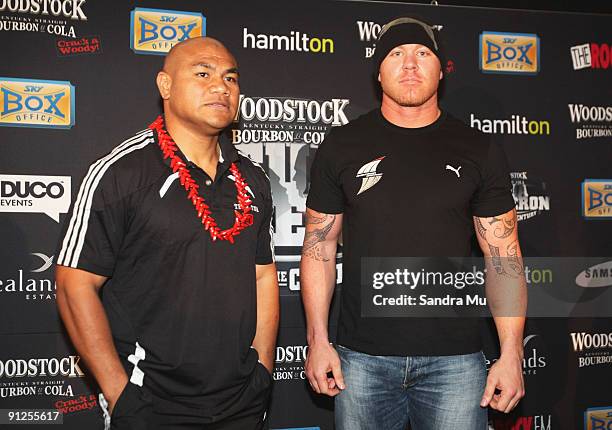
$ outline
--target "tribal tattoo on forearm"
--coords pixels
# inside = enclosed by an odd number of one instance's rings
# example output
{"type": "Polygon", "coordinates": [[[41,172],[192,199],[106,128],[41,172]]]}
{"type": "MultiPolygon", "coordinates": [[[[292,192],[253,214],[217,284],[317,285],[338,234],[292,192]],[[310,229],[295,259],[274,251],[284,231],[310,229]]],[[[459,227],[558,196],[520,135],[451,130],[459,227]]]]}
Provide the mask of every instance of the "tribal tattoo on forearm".
{"type": "Polygon", "coordinates": [[[335,223],[336,215],[321,214],[320,216],[314,215],[306,214],[306,230],[302,252],[302,255],[316,260],[325,262],[329,261],[329,257],[325,255],[325,252],[322,243],[326,238],[335,223]],[[308,226],[318,225],[317,227],[309,231],[308,226]]]}
{"type": "Polygon", "coordinates": [[[515,228],[515,220],[511,217],[501,218],[497,217],[493,217],[489,223],[489,225],[495,227],[493,232],[494,236],[500,239],[506,238],[510,236],[514,232],[515,228]]]}
{"type": "Polygon", "coordinates": [[[476,217],[475,222],[476,231],[479,236],[487,245],[490,251],[492,264],[498,274],[516,278],[524,275],[524,270],[522,260],[519,254],[519,244],[517,239],[512,240],[511,236],[516,232],[516,221],[514,211],[508,215],[505,215],[483,219],[476,217]],[[506,250],[503,256],[501,249],[506,250]],[[503,259],[507,263],[505,265],[503,259]]]}

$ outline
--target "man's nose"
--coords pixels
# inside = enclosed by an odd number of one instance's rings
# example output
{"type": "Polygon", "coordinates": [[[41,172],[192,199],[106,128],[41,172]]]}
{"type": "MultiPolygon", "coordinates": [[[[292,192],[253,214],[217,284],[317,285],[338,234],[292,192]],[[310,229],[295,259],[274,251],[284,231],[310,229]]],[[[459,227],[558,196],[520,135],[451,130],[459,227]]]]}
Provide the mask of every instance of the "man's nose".
{"type": "Polygon", "coordinates": [[[215,93],[220,93],[224,94],[229,95],[229,88],[227,84],[227,81],[221,76],[213,76],[212,79],[211,87],[211,91],[215,93]]]}
{"type": "Polygon", "coordinates": [[[405,69],[416,69],[418,66],[416,58],[416,55],[415,55],[411,53],[407,53],[404,57],[402,67],[405,69]]]}

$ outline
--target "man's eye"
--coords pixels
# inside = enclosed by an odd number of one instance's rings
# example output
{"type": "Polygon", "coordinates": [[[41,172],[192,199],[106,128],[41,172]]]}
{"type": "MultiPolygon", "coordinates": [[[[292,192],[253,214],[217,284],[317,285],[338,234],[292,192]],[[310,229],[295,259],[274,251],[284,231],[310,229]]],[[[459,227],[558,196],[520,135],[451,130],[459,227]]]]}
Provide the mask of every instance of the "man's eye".
{"type": "Polygon", "coordinates": [[[198,71],[197,76],[203,77],[207,77],[210,75],[206,72],[199,72],[198,71]]]}
{"type": "Polygon", "coordinates": [[[235,83],[236,81],[237,83],[237,79],[236,77],[228,76],[226,78],[227,81],[235,83]]]}

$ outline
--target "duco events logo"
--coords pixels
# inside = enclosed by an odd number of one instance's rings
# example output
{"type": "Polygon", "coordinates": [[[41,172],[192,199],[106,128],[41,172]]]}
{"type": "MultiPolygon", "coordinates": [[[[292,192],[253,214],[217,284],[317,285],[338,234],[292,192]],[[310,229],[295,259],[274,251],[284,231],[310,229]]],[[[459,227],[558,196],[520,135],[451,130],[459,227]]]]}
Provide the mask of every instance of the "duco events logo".
{"type": "Polygon", "coordinates": [[[578,274],[575,281],[578,286],[585,288],[599,288],[612,286],[612,261],[606,262],[594,265],[584,270],[578,274]]]}
{"type": "Polygon", "coordinates": [[[270,50],[298,52],[306,52],[316,54],[324,53],[325,54],[334,54],[334,40],[327,37],[312,37],[307,34],[291,29],[289,35],[274,35],[250,33],[246,26],[243,30],[243,48],[247,49],[270,50]]]}
{"type": "Polygon", "coordinates": [[[608,333],[599,333],[571,332],[570,336],[572,343],[573,351],[578,354],[578,367],[581,368],[605,364],[612,365],[612,332],[608,333]]]}
{"type": "Polygon", "coordinates": [[[19,267],[14,275],[7,278],[0,279],[0,295],[13,294],[21,295],[26,300],[56,300],[56,284],[53,278],[53,271],[49,271],[53,263],[54,256],[50,257],[43,253],[32,253],[33,263],[30,269],[19,267]]]}
{"type": "Polygon", "coordinates": [[[552,416],[550,415],[541,415],[527,416],[511,417],[499,416],[489,420],[489,430],[552,430],[552,416]]]}
{"type": "Polygon", "coordinates": [[[82,9],[87,0],[0,0],[0,11],[13,13],[18,15],[6,15],[0,17],[0,31],[16,31],[37,32],[69,37],[76,37],[75,27],[69,24],[65,19],[72,21],[87,21],[87,17],[82,9]],[[36,17],[23,16],[23,14],[29,15],[33,15],[36,17]]]}
{"type": "Polygon", "coordinates": [[[470,113],[470,126],[488,134],[533,135],[550,135],[551,126],[549,121],[543,120],[530,120],[523,116],[516,114],[512,114],[509,119],[484,119],[476,118],[475,114],[470,113]]]}
{"type": "Polygon", "coordinates": [[[510,172],[513,197],[515,201],[518,221],[523,221],[534,217],[550,210],[550,197],[546,190],[546,183],[528,179],[528,172],[510,172]]]}
{"type": "Polygon", "coordinates": [[[596,43],[592,42],[570,47],[570,53],[574,70],[578,70],[590,68],[593,69],[609,69],[612,61],[609,44],[603,43],[596,43]]]}
{"type": "Polygon", "coordinates": [[[304,367],[308,349],[308,345],[292,345],[290,346],[280,346],[276,347],[275,366],[273,377],[274,381],[285,381],[296,380],[301,381],[306,379],[304,367]]]}
{"type": "Polygon", "coordinates": [[[0,77],[0,126],[35,127],[69,129],[74,125],[75,117],[75,88],[69,81],[58,81],[12,78],[0,77]]]}
{"type": "Polygon", "coordinates": [[[133,51],[138,54],[147,54],[166,55],[174,45],[187,39],[206,35],[206,18],[201,13],[195,12],[141,8],[135,8],[131,13],[131,23],[130,46],[133,51]]]}
{"type": "Polygon", "coordinates": [[[581,185],[582,196],[581,200],[582,206],[582,216],[586,219],[592,220],[597,219],[612,219],[612,180],[602,179],[585,179],[581,185]]]}
{"type": "Polygon", "coordinates": [[[539,38],[536,34],[514,33],[505,33],[484,31],[480,35],[479,42],[479,67],[482,72],[487,73],[538,74],[540,67],[540,42],[539,38]]]}
{"type": "Polygon", "coordinates": [[[572,123],[579,126],[576,130],[576,139],[598,138],[605,137],[609,138],[612,137],[612,107],[608,106],[589,106],[581,104],[568,104],[569,112],[572,123]]]}
{"type": "Polygon", "coordinates": [[[67,213],[71,199],[71,176],[41,176],[19,175],[8,175],[0,174],[0,212],[17,213],[44,213],[59,223],[59,213],[67,213]]]}
{"type": "MultiPolygon", "coordinates": [[[[525,337],[523,341],[524,353],[524,357],[522,361],[523,373],[526,376],[536,375],[538,371],[547,367],[547,357],[539,350],[537,341],[535,339],[540,338],[536,333],[525,337]]],[[[487,370],[500,358],[494,358],[490,360],[489,358],[485,357],[487,370]]]]}
{"type": "MultiPolygon", "coordinates": [[[[299,263],[304,231],[304,217],[306,199],[310,182],[310,167],[317,149],[329,130],[348,123],[349,99],[335,98],[324,100],[316,100],[293,97],[260,97],[241,95],[239,108],[235,120],[235,124],[231,127],[230,136],[237,149],[254,161],[260,164],[269,176],[275,205],[274,219],[275,231],[274,237],[279,285],[295,291],[299,290],[299,263]]],[[[340,269],[337,276],[341,279],[342,273],[340,269]]]]}
{"type": "Polygon", "coordinates": [[[612,429],[612,406],[608,407],[603,407],[589,408],[585,410],[584,417],[584,430],[607,430],[612,429]]]}
{"type": "Polygon", "coordinates": [[[46,358],[12,359],[0,360],[0,398],[31,396],[74,396],[72,385],[68,383],[69,378],[81,378],[85,376],[79,365],[80,357],[73,355],[59,358],[46,358]],[[35,381],[26,381],[31,378],[36,379],[35,381]]]}

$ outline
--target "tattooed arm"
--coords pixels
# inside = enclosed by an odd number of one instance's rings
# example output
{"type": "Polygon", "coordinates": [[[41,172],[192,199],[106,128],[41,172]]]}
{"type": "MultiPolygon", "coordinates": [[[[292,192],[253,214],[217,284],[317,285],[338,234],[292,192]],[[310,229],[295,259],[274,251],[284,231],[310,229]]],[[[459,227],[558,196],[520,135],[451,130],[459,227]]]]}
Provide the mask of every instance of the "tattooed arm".
{"type": "Polygon", "coordinates": [[[329,310],[335,285],[336,273],[336,255],[337,243],[342,227],[343,214],[323,214],[307,208],[306,213],[306,226],[300,269],[300,276],[301,292],[306,316],[309,351],[306,363],[306,374],[312,388],[318,393],[334,396],[340,392],[344,387],[339,358],[333,347],[329,344],[328,329],[329,310]],[[328,379],[327,372],[332,372],[333,377],[328,379]]]}
{"type": "Polygon", "coordinates": [[[478,241],[485,257],[487,271],[486,282],[486,294],[494,319],[500,341],[501,353],[500,359],[491,367],[481,405],[482,407],[489,405],[494,409],[505,412],[510,412],[524,395],[524,386],[522,374],[523,344],[523,335],[527,298],[525,278],[521,252],[518,237],[516,211],[514,209],[502,215],[484,218],[474,217],[474,223],[478,241]],[[500,394],[494,394],[496,389],[501,390],[500,394]]]}

